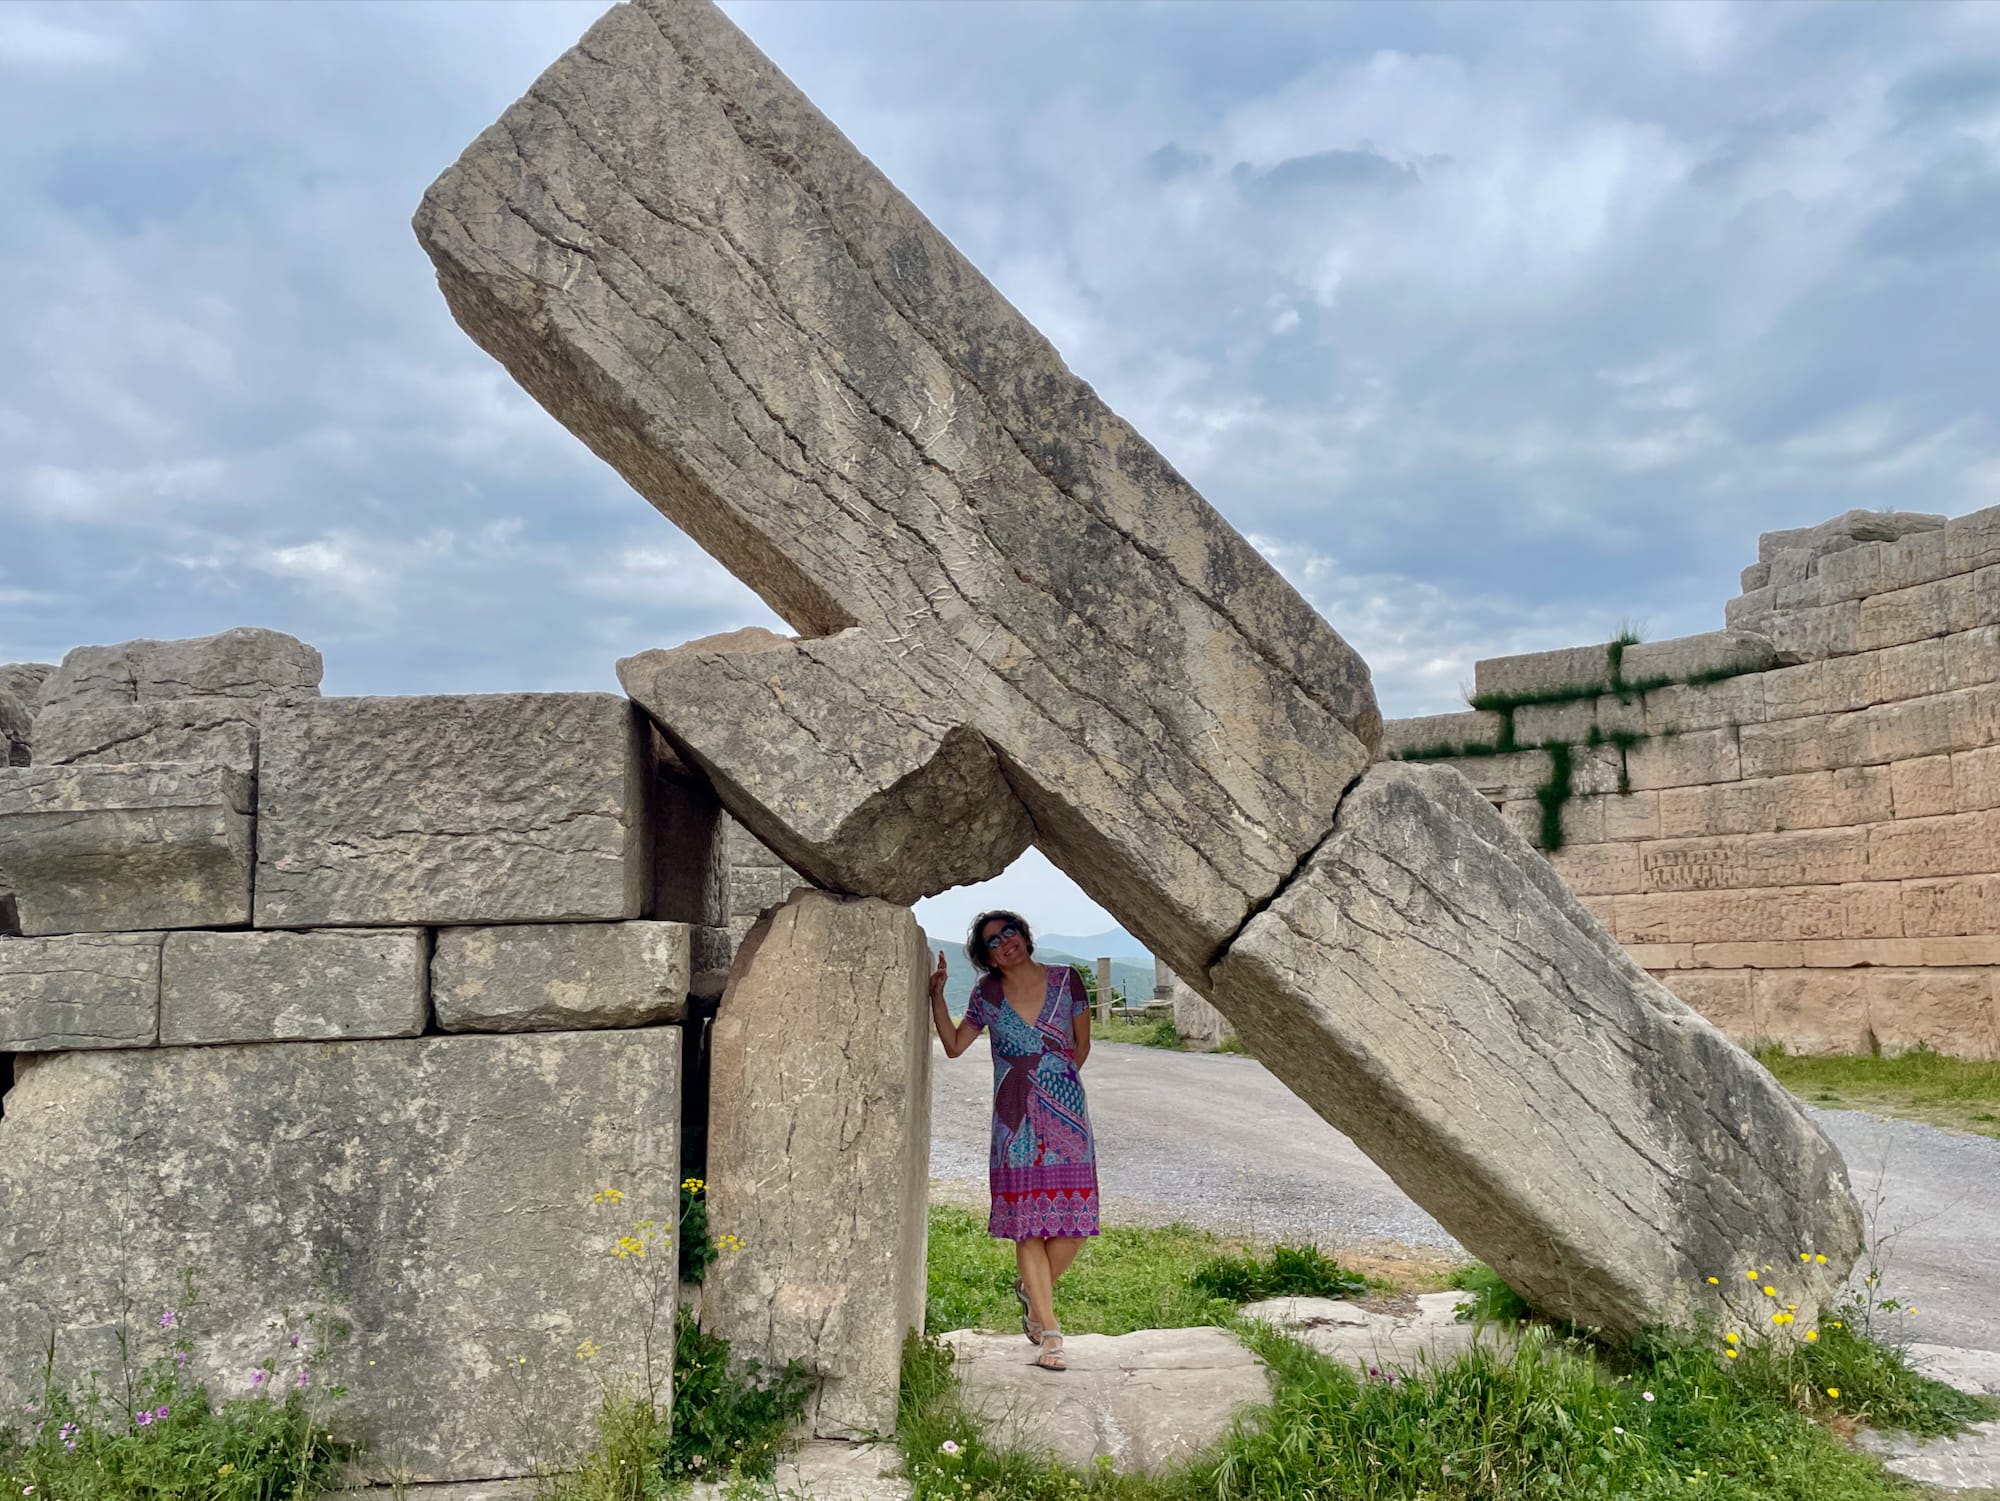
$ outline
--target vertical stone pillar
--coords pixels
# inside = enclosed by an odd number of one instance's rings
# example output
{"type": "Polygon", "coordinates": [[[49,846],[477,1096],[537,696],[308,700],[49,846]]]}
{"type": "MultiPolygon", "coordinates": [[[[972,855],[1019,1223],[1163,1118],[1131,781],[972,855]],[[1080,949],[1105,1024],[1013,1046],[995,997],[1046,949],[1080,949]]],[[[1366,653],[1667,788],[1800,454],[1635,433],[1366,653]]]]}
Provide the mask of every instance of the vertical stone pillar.
{"type": "Polygon", "coordinates": [[[1164,1002],[1171,1003],[1174,993],[1175,975],[1164,958],[1155,957],[1155,984],[1153,999],[1155,1003],[1164,1002]]]}
{"type": "Polygon", "coordinates": [[[821,1379],[809,1417],[819,1437],[894,1431],[904,1332],[921,1326],[924,1307],[931,1061],[926,942],[910,910],[884,902],[803,889],[758,920],[739,949],[711,1029],[708,1199],[711,1234],[739,1236],[745,1249],[726,1253],[709,1270],[700,1301],[703,1326],[772,1368],[798,1357],[821,1379]]]}
{"type": "Polygon", "coordinates": [[[1112,960],[1107,957],[1097,957],[1096,962],[1096,985],[1098,1017],[1100,1021],[1110,1021],[1112,1009],[1112,960]]]}

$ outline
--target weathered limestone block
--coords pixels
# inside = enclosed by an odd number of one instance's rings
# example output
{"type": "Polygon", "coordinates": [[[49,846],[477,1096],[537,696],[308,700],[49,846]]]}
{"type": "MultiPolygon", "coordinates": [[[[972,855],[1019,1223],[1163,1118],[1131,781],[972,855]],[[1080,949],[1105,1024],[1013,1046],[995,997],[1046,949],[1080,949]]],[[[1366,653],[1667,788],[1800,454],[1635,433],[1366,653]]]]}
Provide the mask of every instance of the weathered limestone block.
{"type": "Polygon", "coordinates": [[[681,922],[637,922],[446,928],[438,932],[431,972],[432,998],[440,1026],[448,1031],[539,1031],[638,1026],[682,1020],[686,1015],[691,976],[690,928],[681,922]]]}
{"type": "Polygon", "coordinates": [[[1514,711],[1515,736],[1519,744],[1535,746],[1552,739],[1578,744],[1585,742],[1591,729],[1598,726],[1597,706],[1601,699],[1593,697],[1542,705],[1523,705],[1514,711]]]}
{"type": "Polygon", "coordinates": [[[1951,757],[1955,810],[1963,813],[2000,807],[2000,745],[1977,750],[1955,753],[1951,757]]]}
{"type": "Polygon", "coordinates": [[[736,1353],[775,1367],[797,1357],[822,1379],[809,1416],[813,1433],[827,1437],[894,1430],[903,1333],[921,1326],[924,1311],[931,1040],[926,990],[930,954],[912,915],[887,903],[807,890],[764,917],[743,944],[712,1027],[708,1164],[710,1222],[748,1243],[710,1268],[702,1292],[702,1325],[730,1340],[736,1353]]]}
{"type": "Polygon", "coordinates": [[[1658,841],[1633,851],[1642,883],[1633,889],[1651,892],[1784,887],[1865,881],[1871,874],[1869,828],[1850,828],[1658,841]]]}
{"type": "Polygon", "coordinates": [[[1547,751],[1533,749],[1490,756],[1446,759],[1432,764],[1451,767],[1465,777],[1484,796],[1493,801],[1507,803],[1533,801],[1535,790],[1550,781],[1551,761],[1547,751]]]}
{"type": "Polygon", "coordinates": [[[1896,542],[1911,535],[1947,527],[1947,518],[1941,514],[1907,512],[1891,510],[1873,511],[1857,508],[1809,527],[1776,530],[1759,535],[1759,562],[1773,563],[1782,552],[1801,553],[1814,560],[1868,543],[1896,542]]]}
{"type": "Polygon", "coordinates": [[[2000,677],[2000,625],[1981,626],[1875,652],[1866,652],[1847,661],[1872,663],[1880,683],[1874,701],[1886,702],[1926,697],[1989,685],[2000,677]]]}
{"type": "Polygon", "coordinates": [[[1868,868],[1873,879],[1888,880],[1991,874],[2000,861],[2000,809],[1973,813],[1917,818],[1872,826],[1868,831],[1868,868]]]}
{"type": "Polygon", "coordinates": [[[711,779],[730,811],[814,883],[903,901],[998,872],[1034,838],[1097,899],[1142,917],[1140,936],[1179,970],[1197,971],[1310,850],[1382,735],[1362,660],[1130,427],[1115,417],[957,251],[712,6],[644,1],[614,8],[428,191],[416,224],[455,316],[526,388],[810,640],[743,635],[625,661],[620,679],[711,779]]]}
{"type": "Polygon", "coordinates": [[[1617,898],[1619,939],[1634,943],[1783,941],[1901,935],[1901,885],[1892,881],[1761,889],[1702,890],[1632,895],[1617,898]]]}
{"type": "Polygon", "coordinates": [[[138,640],[115,645],[79,647],[69,652],[45,685],[43,707],[68,709],[178,699],[219,697],[253,700],[317,695],[324,668],[318,651],[293,637],[270,629],[235,628],[211,636],[168,641],[138,640]]]}
{"type": "Polygon", "coordinates": [[[1550,856],[1554,868],[1573,892],[1591,895],[1616,895],[1645,890],[1651,872],[1643,867],[1639,846],[1628,843],[1566,844],[1550,856]]]}
{"type": "Polygon", "coordinates": [[[1661,837],[1663,831],[1663,794],[1658,792],[1633,792],[1626,794],[1613,794],[1599,798],[1605,840],[1648,840],[1661,837]]]}
{"type": "Polygon", "coordinates": [[[1172,991],[1173,1019],[1177,1033],[1184,1042],[1209,1050],[1219,1047],[1224,1039],[1235,1036],[1236,1030],[1226,1017],[1183,980],[1176,978],[1172,991]]]}
{"type": "Polygon", "coordinates": [[[1743,723],[1852,711],[1909,695],[1887,685],[1882,653],[1865,652],[1773,670],[1750,680],[1762,682],[1765,714],[1737,721],[1743,723]]]}
{"type": "Polygon", "coordinates": [[[1643,741],[1626,752],[1625,765],[1632,790],[1641,791],[1732,781],[1740,775],[1736,729],[1726,728],[1662,736],[1643,741]]]}
{"type": "Polygon", "coordinates": [[[423,1033],[427,1018],[427,935],[421,928],[291,932],[176,933],[168,936],[161,959],[160,1037],[163,1045],[413,1037],[423,1033]]]}
{"type": "Polygon", "coordinates": [[[1953,771],[1953,756],[1940,755],[1896,763],[1887,768],[1892,794],[1892,816],[1898,818],[1930,817],[1959,811],[1953,771]]]}
{"type": "Polygon", "coordinates": [[[1670,990],[1740,1046],[1752,1047],[1769,1040],[1757,1012],[1750,974],[1742,971],[1732,972],[1682,968],[1662,978],[1670,990]]]}
{"type": "Polygon", "coordinates": [[[250,920],[252,843],[252,782],[241,771],[179,763],[137,763],[126,765],[16,768],[0,771],[0,861],[16,885],[22,930],[30,935],[244,925],[250,920]]]}
{"type": "Polygon", "coordinates": [[[51,708],[37,719],[36,765],[119,764],[138,762],[192,762],[223,766],[246,773],[256,772],[260,701],[234,698],[205,698],[51,708]]]}
{"type": "Polygon", "coordinates": [[[30,764],[33,739],[33,724],[40,707],[44,681],[54,669],[50,664],[32,663],[0,663],[0,766],[30,764]]]}
{"type": "Polygon", "coordinates": [[[1844,1271],[1860,1242],[1861,1225],[1838,1153],[1764,1072],[1635,965],[1587,915],[1548,865],[1507,834],[1499,818],[1463,780],[1439,769],[1374,768],[1344,802],[1332,834],[1301,874],[1245,931],[1209,977],[1212,990],[1260,1060],[1370,1155],[1467,1246],[1539,1304],[1618,1338],[1649,1322],[1689,1317],[1705,1276],[1776,1246],[1820,1248],[1844,1271]]]}
{"type": "Polygon", "coordinates": [[[1946,537],[1946,566],[1955,572],[1964,572],[2000,562],[2000,505],[1948,520],[1944,526],[1946,537]]]}
{"type": "Polygon", "coordinates": [[[1412,751],[1427,751],[1442,746],[1461,747],[1467,745],[1491,746],[1498,743],[1504,720],[1498,713],[1481,711],[1463,712],[1422,716],[1385,721],[1382,746],[1385,756],[1397,757],[1412,751]]]}
{"type": "Polygon", "coordinates": [[[1671,839],[1713,835],[1774,833],[1786,830],[1855,827],[1892,818],[1894,803],[1888,767],[1861,767],[1700,786],[1665,789],[1658,793],[1658,836],[1671,839]]]}
{"type": "Polygon", "coordinates": [[[153,932],[8,939],[0,942],[0,1053],[25,1053],[153,1046],[158,1035],[162,933],[153,932]]]}
{"type": "Polygon", "coordinates": [[[1793,962],[1804,967],[1821,968],[1845,968],[1881,966],[1917,966],[1927,963],[1926,945],[1940,942],[1978,942],[1982,940],[1928,940],[1919,938],[1869,937],[1865,938],[1802,941],[1795,946],[1799,957],[1793,962]]]}
{"type": "Polygon", "coordinates": [[[1775,651],[1769,639],[1756,633],[1727,630],[1626,646],[1621,654],[1620,677],[1629,684],[1663,678],[1678,682],[1700,675],[1723,672],[1746,673],[1760,671],[1775,664],[1775,651]]]}
{"type": "Polygon", "coordinates": [[[729,924],[730,864],[727,819],[707,781],[684,766],[655,731],[652,748],[659,767],[652,814],[653,883],[648,915],[658,920],[719,927],[729,924]]]}
{"type": "Polygon", "coordinates": [[[1874,651],[1972,630],[2000,621],[2000,566],[1986,566],[1967,573],[1931,578],[1866,598],[1860,608],[1857,643],[1861,650],[1874,651]]]}
{"type": "Polygon", "coordinates": [[[1596,694],[1609,685],[1610,671],[1607,645],[1590,645],[1475,661],[1475,696],[1537,694],[1562,691],[1596,694]]]}
{"type": "Polygon", "coordinates": [[[1637,721],[1614,726],[1600,710],[1600,723],[1604,729],[1623,728],[1647,735],[1660,735],[1670,727],[1678,731],[1711,730],[1760,721],[1772,715],[1766,704],[1766,684],[1776,673],[1748,673],[1712,683],[1670,685],[1644,693],[1637,721]]]}
{"type": "Polygon", "coordinates": [[[1789,1052],[1809,1056],[1864,1054],[1870,1051],[1867,971],[1827,969],[1753,970],[1750,979],[1757,1014],[1769,1041],[1782,1044],[1789,1052]]]}
{"type": "Polygon", "coordinates": [[[262,720],[256,922],[259,927],[435,925],[627,919],[642,915],[654,881],[648,807],[654,788],[650,733],[626,702],[612,694],[525,694],[336,698],[269,706],[262,720]]]}
{"type": "MultiPolygon", "coordinates": [[[[142,1356],[159,1310],[177,1306],[183,1267],[200,1269],[190,1372],[220,1397],[251,1395],[247,1373],[281,1355],[275,1380],[289,1385],[300,1366],[349,1393],[328,1415],[342,1436],[364,1441],[368,1477],[436,1481],[526,1474],[522,1405],[510,1363],[525,1357],[552,1441],[572,1452],[596,1438],[600,1377],[620,1381],[636,1364],[634,1287],[608,1246],[633,1220],[673,1211],[678,1181],[680,1031],[667,1027],[635,1032],[177,1048],[65,1055],[31,1063],[8,1096],[0,1140],[0,1403],[12,1413],[41,1392],[44,1343],[55,1328],[59,1379],[116,1366],[122,1279],[130,1293],[142,1356]],[[345,1344],[315,1350],[306,1312],[327,1305],[354,1330],[345,1344]],[[592,1205],[593,1191],[612,1185],[627,1195],[619,1212],[592,1205]],[[574,1356],[585,1337],[604,1346],[594,1362],[574,1356]],[[307,1335],[295,1357],[283,1331],[307,1335]]],[[[665,1265],[668,1318],[672,1318],[672,1260],[665,1265]]]]}

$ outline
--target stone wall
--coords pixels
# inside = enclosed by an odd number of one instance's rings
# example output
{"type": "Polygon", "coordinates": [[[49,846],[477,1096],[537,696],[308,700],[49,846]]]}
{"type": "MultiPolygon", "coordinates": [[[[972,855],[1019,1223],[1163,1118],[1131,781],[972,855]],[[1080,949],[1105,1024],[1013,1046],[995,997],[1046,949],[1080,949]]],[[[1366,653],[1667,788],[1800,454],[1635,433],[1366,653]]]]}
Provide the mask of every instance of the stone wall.
{"type": "Polygon", "coordinates": [[[1643,965],[1739,1042],[1774,1042],[1803,1053],[1897,1052],[1919,1045],[1970,1058],[2000,1057],[2000,507],[1959,517],[1853,512],[1814,528],[1765,534],[1720,633],[1623,647],[1600,645],[1478,662],[1473,711],[1389,722],[1389,754],[1449,760],[1533,840],[1541,841],[1545,804],[1560,807],[1560,846],[1550,857],[1568,885],[1643,965]],[[1554,787],[1567,761],[1568,793],[1554,787]]]}
{"type": "MultiPolygon", "coordinates": [[[[0,868],[10,879],[0,970],[0,1410],[38,1395],[51,1334],[62,1380],[115,1371],[120,1329],[157,1345],[159,1313],[179,1306],[183,1268],[198,1269],[193,1370],[219,1399],[249,1394],[256,1369],[347,1387],[335,1430],[366,1445],[357,1478],[456,1481],[514,1476],[593,1439],[601,1381],[638,1380],[639,1289],[609,1247],[639,1220],[676,1221],[682,1177],[702,1175],[710,1135],[729,1153],[710,1228],[764,1243],[758,1276],[789,1280],[780,1247],[813,1247],[819,1316],[765,1325],[750,1351],[771,1365],[802,1357],[828,1386],[814,1413],[826,1427],[893,1427],[895,1356],[921,1300],[927,1050],[898,1037],[866,1079],[890,1126],[860,1155],[836,1132],[817,1171],[909,1178],[865,1224],[758,1195],[769,1115],[804,1108],[752,1080],[732,1050],[722,1090],[706,1089],[707,1032],[742,933],[795,884],[627,699],[600,694],[321,698],[319,653],[275,631],[234,631],[199,640],[78,648],[57,668],[0,668],[11,765],[0,769],[0,868]],[[354,1331],[336,1346],[304,1322],[313,1307],[354,1331]],[[736,1201],[756,1209],[754,1228],[722,1222],[736,1201]],[[531,1454],[520,1422],[529,1407],[543,1433],[531,1454]]],[[[872,964],[856,1037],[797,1034],[754,1060],[764,1070],[882,1036],[883,1011],[923,1025],[920,965],[872,964]]],[[[794,954],[788,975],[762,976],[748,953],[737,988],[785,1006],[837,954],[794,954]]],[[[876,928],[922,948],[909,913],[866,903],[876,928]]],[[[670,1252],[662,1291],[670,1314],[676,1295],[670,1252]]]]}

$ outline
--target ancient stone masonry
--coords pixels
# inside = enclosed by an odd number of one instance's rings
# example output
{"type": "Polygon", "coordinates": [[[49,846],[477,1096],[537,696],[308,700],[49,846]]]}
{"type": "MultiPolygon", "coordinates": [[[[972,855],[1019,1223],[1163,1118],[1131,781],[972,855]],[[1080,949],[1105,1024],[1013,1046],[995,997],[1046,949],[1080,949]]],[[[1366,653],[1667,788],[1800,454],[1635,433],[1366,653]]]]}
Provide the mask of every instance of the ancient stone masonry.
{"type": "Polygon", "coordinates": [[[1606,648],[1590,647],[1479,662],[1475,698],[1518,707],[1389,722],[1388,746],[1404,755],[1518,744],[1518,751],[1446,757],[1520,830],[1539,836],[1551,741],[1568,745],[1573,768],[1552,863],[1574,892],[1651,972],[1733,1038],[1811,1053],[1898,1052],[1920,1044],[1965,1058],[2000,1058],[2000,507],[1960,517],[1854,511],[1811,529],[1765,534],[1721,633],[1625,647],[1617,668],[1623,691],[1609,691],[1606,648]]]}
{"type": "MultiPolygon", "coordinates": [[[[996,873],[1032,841],[1231,1021],[1268,1067],[1379,1160],[1451,1231],[1549,1310],[1616,1335],[1689,1317],[1712,1270],[1817,1249],[1844,1275],[1861,1225],[1838,1154],[1765,1073],[1632,962],[1501,817],[1455,773],[1376,766],[1382,728],[1365,664],[750,43],[706,0],[641,0],[612,9],[430,188],[415,221],[454,316],[543,404],[802,633],[738,632],[621,662],[620,680],[735,819],[817,886],[898,903],[996,873]]],[[[1610,762],[1579,767],[1582,780],[1614,790],[1610,762]]]]}
{"type": "MultiPolygon", "coordinates": [[[[179,1297],[183,1267],[200,1269],[196,1370],[220,1398],[244,1394],[251,1370],[284,1361],[349,1390],[334,1425],[366,1445],[357,1478],[457,1481],[520,1475],[528,1468],[511,1365],[528,1358],[555,1454],[594,1437],[600,1378],[632,1374],[635,1288],[603,1250],[638,1219],[677,1220],[685,1112],[697,1143],[710,1135],[707,1094],[687,1111],[688,1070],[732,959],[727,830],[714,795],[623,698],[592,693],[341,699],[318,697],[319,654],[276,632],[234,631],[211,639],[78,649],[52,675],[20,737],[34,762],[0,770],[0,863],[16,877],[26,935],[0,937],[0,1100],[0,1408],[37,1396],[51,1333],[62,1380],[114,1369],[125,1278],[143,1339],[179,1297]],[[342,1348],[286,1345],[316,1303],[354,1328],[342,1348]],[[574,1352],[586,1338],[603,1347],[588,1366],[574,1352]]],[[[901,1330],[921,1317],[928,1049],[915,1047],[922,945],[907,911],[828,898],[809,960],[773,942],[738,968],[746,1024],[783,1031],[817,1004],[814,1040],[851,1060],[852,1075],[771,1078],[726,1042],[715,1225],[771,1247],[811,1248],[822,1272],[779,1339],[744,1337],[775,1363],[801,1355],[828,1381],[819,1413],[829,1426],[892,1428],[901,1330]],[[791,1199],[760,1189],[785,1159],[769,1113],[821,1082],[827,1122],[868,1123],[865,1151],[840,1129],[791,1199]],[[866,1215],[831,1218],[822,1198],[843,1171],[853,1198],[901,1184],[866,1215]],[[853,973],[820,981],[856,921],[853,973]]],[[[741,1287],[775,1275],[753,1260],[731,1269],[741,1287]]]]}

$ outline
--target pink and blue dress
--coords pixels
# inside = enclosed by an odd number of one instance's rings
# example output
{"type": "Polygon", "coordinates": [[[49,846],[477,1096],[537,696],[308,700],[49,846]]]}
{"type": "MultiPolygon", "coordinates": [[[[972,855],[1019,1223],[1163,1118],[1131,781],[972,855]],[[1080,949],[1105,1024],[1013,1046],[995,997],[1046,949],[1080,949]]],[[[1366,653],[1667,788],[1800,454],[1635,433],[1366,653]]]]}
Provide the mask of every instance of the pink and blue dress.
{"type": "Polygon", "coordinates": [[[1081,976],[1072,966],[1050,966],[1040,1013],[1031,1025],[1006,1001],[1000,975],[989,974],[976,983],[965,1015],[988,1034],[994,1066],[995,1103],[989,1164],[991,1200],[989,1234],[1016,1241],[1034,1238],[1096,1236],[1099,1232],[1099,1201],[1093,1136],[1075,1058],[1073,1022],[1090,1008],[1081,976]]]}

